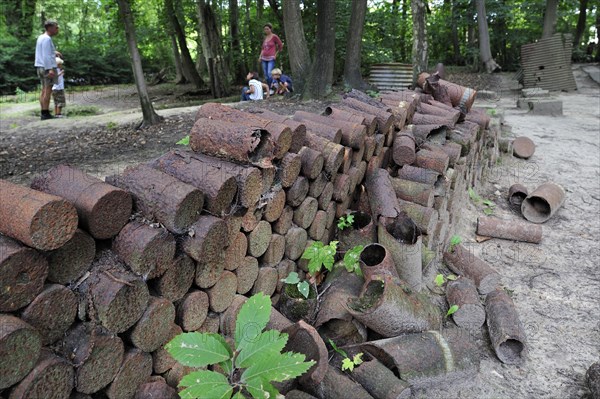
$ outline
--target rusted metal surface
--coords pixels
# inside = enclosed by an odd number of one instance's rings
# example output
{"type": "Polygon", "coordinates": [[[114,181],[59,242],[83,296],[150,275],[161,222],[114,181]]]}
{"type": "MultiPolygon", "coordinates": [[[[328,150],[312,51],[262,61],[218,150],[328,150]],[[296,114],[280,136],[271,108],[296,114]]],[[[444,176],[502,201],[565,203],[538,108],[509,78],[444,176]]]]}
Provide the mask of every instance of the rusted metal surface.
{"type": "Polygon", "coordinates": [[[444,152],[438,152],[426,150],[419,150],[416,155],[414,166],[423,168],[433,170],[441,174],[445,174],[449,164],[449,156],[444,152]]]}
{"type": "Polygon", "coordinates": [[[416,167],[411,165],[404,165],[398,172],[398,178],[431,185],[435,184],[438,179],[440,174],[434,170],[416,167]]]}
{"type": "Polygon", "coordinates": [[[467,88],[440,78],[439,74],[430,75],[427,73],[421,73],[418,78],[417,83],[426,93],[430,93],[438,102],[446,103],[450,102],[453,107],[457,107],[466,113],[470,110],[475,100],[477,92],[471,88],[467,88]]]}
{"type": "Polygon", "coordinates": [[[366,135],[366,128],[364,125],[353,122],[346,121],[315,114],[303,111],[297,111],[294,115],[294,119],[303,123],[310,122],[314,122],[340,129],[342,134],[341,141],[342,145],[357,149],[362,146],[366,135]]]}
{"type": "Polygon", "coordinates": [[[323,168],[324,162],[324,158],[322,154],[318,151],[308,147],[302,147],[298,153],[301,157],[301,171],[302,175],[310,179],[315,179],[321,172],[323,168]]]}
{"type": "Polygon", "coordinates": [[[341,104],[343,105],[361,112],[367,113],[375,116],[379,132],[387,132],[394,122],[394,118],[392,113],[383,109],[377,107],[366,103],[351,97],[345,97],[341,104]]]}
{"type": "Polygon", "coordinates": [[[289,151],[292,141],[292,130],[284,124],[260,117],[260,114],[244,112],[222,104],[216,103],[205,103],[200,107],[195,116],[195,120],[202,118],[217,120],[222,120],[251,127],[255,127],[266,130],[270,134],[271,139],[274,143],[274,157],[279,160],[289,151]]]}
{"type": "Polygon", "coordinates": [[[503,363],[510,364],[518,364],[522,363],[527,352],[527,343],[524,329],[522,324],[519,319],[517,311],[512,300],[503,289],[498,289],[489,293],[486,298],[485,304],[487,315],[487,324],[491,342],[497,356],[503,363]]]}
{"type": "Polygon", "coordinates": [[[374,85],[380,90],[390,90],[405,89],[412,85],[412,73],[413,68],[412,64],[392,63],[385,63],[381,64],[372,64],[370,70],[369,82],[374,85]]]}
{"type": "Polygon", "coordinates": [[[314,150],[321,152],[324,158],[324,164],[323,169],[330,175],[336,173],[343,161],[345,150],[344,146],[337,144],[315,134],[307,132],[304,145],[314,150]]]}
{"type": "Polygon", "coordinates": [[[553,182],[548,182],[541,185],[528,195],[521,205],[521,211],[524,217],[531,222],[536,223],[543,223],[550,219],[563,204],[564,203],[566,194],[564,188],[553,182]]]}
{"type": "Polygon", "coordinates": [[[202,215],[196,223],[192,227],[194,234],[184,239],[183,246],[184,251],[192,258],[199,262],[205,262],[209,260],[217,259],[218,255],[229,245],[228,238],[227,224],[222,219],[209,215],[202,215]]]}
{"type": "Polygon", "coordinates": [[[82,171],[66,165],[59,165],[33,180],[31,187],[38,190],[64,198],[76,207],[79,218],[79,224],[93,236],[97,239],[106,239],[115,236],[128,221],[132,208],[132,200],[130,194],[121,189],[112,186],[82,171]]]}
{"type": "Polygon", "coordinates": [[[457,280],[448,282],[446,288],[447,301],[449,306],[458,305],[458,310],[452,314],[453,321],[460,327],[470,329],[480,328],[485,323],[485,311],[481,303],[477,289],[472,281],[464,277],[460,277],[457,280]]]}
{"type": "Polygon", "coordinates": [[[39,397],[50,398],[64,398],[68,397],[73,389],[74,383],[74,371],[73,367],[67,360],[55,355],[50,350],[42,350],[40,357],[32,371],[11,390],[11,399],[22,399],[39,397]]]}
{"type": "Polygon", "coordinates": [[[557,33],[550,37],[541,39],[535,43],[525,44],[521,46],[521,62],[523,73],[522,83],[525,88],[538,88],[556,91],[562,90],[567,91],[577,90],[577,87],[571,67],[572,41],[571,35],[565,34],[557,33]]]}
{"type": "Polygon", "coordinates": [[[257,115],[262,118],[281,123],[289,127],[292,131],[292,138],[290,147],[289,152],[297,153],[303,145],[306,133],[306,126],[299,122],[293,120],[286,116],[278,114],[268,110],[262,109],[251,109],[247,112],[257,115]]]}
{"type": "Polygon", "coordinates": [[[513,149],[513,155],[520,158],[527,159],[531,157],[535,152],[536,147],[534,142],[526,136],[521,136],[514,139],[512,143],[513,149]]]}
{"type": "Polygon", "coordinates": [[[399,204],[399,209],[407,214],[415,223],[423,233],[429,235],[433,234],[435,229],[438,218],[438,212],[432,208],[419,205],[412,202],[402,200],[398,200],[399,204]]]}
{"type": "Polygon", "coordinates": [[[315,385],[322,382],[329,366],[327,349],[323,340],[314,327],[301,320],[291,326],[286,328],[282,332],[288,334],[289,338],[284,350],[304,354],[307,361],[312,360],[316,362],[306,373],[302,375],[299,379],[302,384],[315,385]]]}
{"type": "Polygon", "coordinates": [[[421,113],[417,112],[413,116],[411,123],[415,125],[438,125],[450,127],[454,127],[455,123],[451,117],[426,114],[421,113]]]}
{"type": "Polygon", "coordinates": [[[364,248],[360,255],[361,267],[365,280],[372,280],[377,275],[389,275],[395,278],[399,278],[392,256],[383,245],[373,243],[364,247],[364,248]]]}
{"type": "Polygon", "coordinates": [[[77,228],[78,220],[77,212],[74,206],[65,199],[11,183],[4,180],[0,180],[0,224],[0,233],[16,239],[34,248],[42,250],[52,250],[58,248],[71,239],[77,228]]]}
{"type": "Polygon", "coordinates": [[[245,126],[230,122],[203,118],[197,121],[192,128],[190,134],[190,146],[193,151],[202,153],[245,165],[251,164],[263,168],[271,167],[274,156],[274,146],[270,134],[262,128],[245,126]]]}
{"type": "Polygon", "coordinates": [[[143,165],[130,166],[125,169],[121,175],[107,177],[106,181],[131,193],[133,197],[135,210],[142,213],[145,217],[163,224],[168,230],[176,234],[182,234],[197,220],[204,205],[204,194],[198,189],[164,172],[142,164],[143,165]]]}
{"type": "Polygon", "coordinates": [[[391,178],[392,185],[398,198],[403,200],[412,202],[427,207],[432,207],[434,199],[434,186],[429,184],[411,181],[398,178],[391,178]]]}
{"type": "Polygon", "coordinates": [[[369,136],[375,134],[376,122],[374,118],[367,118],[359,113],[346,110],[337,106],[327,106],[324,112],[324,115],[337,120],[349,122],[355,124],[364,125],[366,128],[366,134],[369,136]]]}
{"type": "Polygon", "coordinates": [[[24,378],[35,365],[39,356],[42,345],[41,337],[35,328],[18,318],[8,314],[0,314],[0,350],[2,354],[2,360],[0,363],[0,389],[8,388],[15,384],[24,378]]]}
{"type": "Polygon", "coordinates": [[[500,275],[486,262],[475,256],[472,251],[462,245],[455,245],[452,251],[443,252],[443,260],[451,270],[472,280],[477,287],[480,294],[485,295],[493,291],[499,286],[500,280],[500,275]]]}
{"type": "Polygon", "coordinates": [[[534,224],[528,222],[516,220],[504,220],[492,217],[479,216],[477,224],[477,234],[483,236],[507,239],[508,240],[521,241],[533,243],[540,243],[543,235],[542,228],[540,225],[534,224]]]}
{"type": "Polygon", "coordinates": [[[396,133],[396,137],[393,146],[393,159],[396,164],[400,166],[412,164],[416,159],[415,148],[416,146],[415,139],[412,133],[408,131],[405,132],[401,131],[396,133]]]}
{"type": "Polygon", "coordinates": [[[293,117],[295,121],[299,122],[305,125],[307,129],[307,132],[310,132],[321,137],[337,144],[340,144],[342,139],[342,130],[338,127],[333,126],[327,122],[327,124],[321,121],[316,121],[311,117],[310,119],[305,116],[297,115],[295,114],[293,117]]]}
{"type": "Polygon", "coordinates": [[[376,168],[371,174],[367,176],[366,183],[366,189],[369,194],[369,198],[371,210],[371,215],[373,219],[377,219],[381,216],[392,218],[396,217],[399,212],[399,204],[389,174],[386,170],[376,168]]]}
{"type": "Polygon", "coordinates": [[[463,330],[454,328],[441,331],[429,331],[418,334],[407,334],[391,338],[369,342],[363,345],[362,349],[371,354],[389,368],[397,370],[401,380],[409,382],[414,388],[429,386],[433,384],[449,384],[457,377],[477,373],[479,366],[479,353],[476,345],[469,336],[463,330]]]}
{"type": "Polygon", "coordinates": [[[451,120],[454,124],[457,123],[460,117],[461,113],[459,110],[450,109],[443,108],[425,103],[421,103],[418,109],[418,113],[445,117],[451,120]]]}
{"type": "Polygon", "coordinates": [[[438,328],[441,321],[441,311],[422,293],[414,293],[410,288],[403,284],[397,285],[392,276],[384,275],[365,282],[361,295],[357,298],[351,298],[347,304],[350,314],[371,329],[385,337],[394,337],[404,333],[417,332],[438,328]]]}
{"type": "Polygon", "coordinates": [[[520,212],[522,202],[524,201],[528,194],[528,189],[521,184],[517,183],[512,185],[509,189],[508,198],[509,203],[514,206],[518,207],[520,212]]]}
{"type": "Polygon", "coordinates": [[[0,235],[0,312],[10,312],[21,308],[29,304],[42,291],[48,272],[48,264],[46,260],[39,252],[20,243],[6,236],[0,235]]]}

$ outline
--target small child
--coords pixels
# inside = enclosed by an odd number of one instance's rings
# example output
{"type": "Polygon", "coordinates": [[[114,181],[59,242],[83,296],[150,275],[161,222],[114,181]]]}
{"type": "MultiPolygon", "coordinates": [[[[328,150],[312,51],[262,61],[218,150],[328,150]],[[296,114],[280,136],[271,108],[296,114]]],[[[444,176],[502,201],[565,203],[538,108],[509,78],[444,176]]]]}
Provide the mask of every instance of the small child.
{"type": "Polygon", "coordinates": [[[250,101],[263,100],[266,95],[267,99],[269,96],[268,86],[260,81],[257,72],[252,71],[247,74],[248,85],[242,89],[241,97],[241,101],[250,101]]]}
{"type": "Polygon", "coordinates": [[[274,68],[271,72],[271,78],[272,76],[271,82],[270,93],[273,94],[285,95],[285,94],[293,92],[292,80],[289,76],[282,74],[282,70],[278,68],[274,68]]]}
{"type": "Polygon", "coordinates": [[[57,84],[54,84],[52,88],[52,96],[54,101],[55,109],[55,118],[63,118],[62,109],[65,107],[66,103],[64,87],[64,61],[60,58],[56,56],[57,72],[57,84]]]}

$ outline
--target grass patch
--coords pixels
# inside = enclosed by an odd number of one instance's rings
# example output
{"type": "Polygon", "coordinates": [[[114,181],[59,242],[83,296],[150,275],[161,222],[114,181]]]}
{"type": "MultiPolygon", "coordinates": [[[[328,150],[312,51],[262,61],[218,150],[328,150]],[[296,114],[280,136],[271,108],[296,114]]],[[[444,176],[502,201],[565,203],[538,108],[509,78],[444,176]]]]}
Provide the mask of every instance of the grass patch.
{"type": "Polygon", "coordinates": [[[103,113],[99,107],[95,106],[88,106],[74,105],[74,106],[66,108],[66,113],[69,117],[78,116],[88,116],[99,115],[103,113]]]}

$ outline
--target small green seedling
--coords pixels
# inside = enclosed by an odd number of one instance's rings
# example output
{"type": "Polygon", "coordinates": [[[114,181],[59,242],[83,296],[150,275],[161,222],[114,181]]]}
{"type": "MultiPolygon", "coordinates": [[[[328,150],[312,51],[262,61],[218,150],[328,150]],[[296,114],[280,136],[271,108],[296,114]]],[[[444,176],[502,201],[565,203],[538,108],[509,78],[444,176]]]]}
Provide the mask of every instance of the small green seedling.
{"type": "Polygon", "coordinates": [[[304,252],[301,258],[309,260],[308,267],[310,274],[314,276],[321,271],[324,266],[328,271],[332,270],[335,259],[335,253],[336,255],[338,241],[332,241],[327,245],[326,245],[319,241],[315,241],[304,252]]]}
{"type": "Polygon", "coordinates": [[[113,121],[109,121],[106,126],[107,129],[112,130],[116,129],[118,126],[118,124],[117,123],[113,121]]]}
{"type": "Polygon", "coordinates": [[[349,214],[339,218],[338,221],[337,225],[340,230],[343,230],[348,227],[351,227],[354,221],[354,215],[350,214],[349,214]]]}
{"type": "Polygon", "coordinates": [[[483,205],[485,205],[485,207],[483,210],[484,214],[488,215],[488,216],[493,214],[494,213],[494,209],[496,205],[493,201],[485,199],[482,202],[483,205]]]}
{"type": "Polygon", "coordinates": [[[449,250],[450,252],[454,252],[454,248],[462,242],[461,236],[455,235],[451,237],[449,250]]]}
{"type": "Polygon", "coordinates": [[[184,137],[175,144],[179,145],[183,145],[185,146],[189,145],[190,141],[190,136],[188,135],[184,137]]]}
{"type": "Polygon", "coordinates": [[[344,265],[347,271],[351,273],[353,272],[358,275],[362,277],[362,272],[360,268],[360,256],[364,248],[362,245],[357,245],[345,253],[343,260],[344,265]]]}
{"type": "Polygon", "coordinates": [[[310,286],[308,282],[306,281],[301,281],[297,272],[291,272],[286,278],[281,280],[283,282],[290,285],[296,285],[299,291],[307,300],[310,292],[310,286]]]}
{"type": "Polygon", "coordinates": [[[447,312],[446,317],[447,317],[453,314],[458,310],[459,310],[459,306],[457,305],[452,305],[447,312]]]}
{"type": "Polygon", "coordinates": [[[481,201],[482,200],[480,196],[476,193],[472,187],[469,187],[468,189],[468,193],[470,198],[475,204],[479,204],[481,201]]]}
{"type": "Polygon", "coordinates": [[[241,308],[235,323],[234,349],[221,335],[208,333],[190,332],[177,335],[164,347],[174,359],[183,365],[194,368],[201,368],[211,365],[218,365],[221,372],[206,370],[195,370],[183,377],[178,387],[183,390],[179,393],[181,398],[192,399],[232,399],[239,399],[251,394],[251,398],[260,399],[281,397],[271,382],[280,382],[298,377],[305,372],[316,363],[312,361],[305,362],[305,354],[290,352],[282,352],[288,340],[288,335],[275,330],[263,331],[269,321],[271,310],[271,299],[260,293],[251,297],[241,308]]]}
{"type": "Polygon", "coordinates": [[[363,362],[362,357],[364,355],[362,352],[357,354],[351,359],[349,358],[347,353],[343,350],[339,349],[333,340],[329,339],[329,342],[333,350],[339,354],[344,358],[342,362],[342,371],[349,370],[352,372],[355,367],[359,365],[363,362]]]}
{"type": "Polygon", "coordinates": [[[452,274],[445,276],[442,274],[437,274],[434,280],[435,284],[439,287],[440,287],[448,281],[455,281],[457,278],[458,277],[452,274]]]}

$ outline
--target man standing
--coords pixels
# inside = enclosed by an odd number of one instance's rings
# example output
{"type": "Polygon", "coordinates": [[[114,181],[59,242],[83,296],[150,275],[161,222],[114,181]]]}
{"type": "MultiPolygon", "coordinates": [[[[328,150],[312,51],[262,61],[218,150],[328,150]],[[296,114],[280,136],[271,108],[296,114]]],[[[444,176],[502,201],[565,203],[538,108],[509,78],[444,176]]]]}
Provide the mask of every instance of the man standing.
{"type": "Polygon", "coordinates": [[[53,20],[49,20],[44,23],[45,32],[38,37],[36,45],[35,58],[34,66],[36,66],[37,74],[40,79],[42,87],[40,96],[41,114],[41,120],[52,119],[53,117],[50,113],[49,106],[53,85],[57,83],[57,66],[55,58],[61,54],[56,51],[51,37],[58,33],[59,29],[58,23],[53,20]]]}

